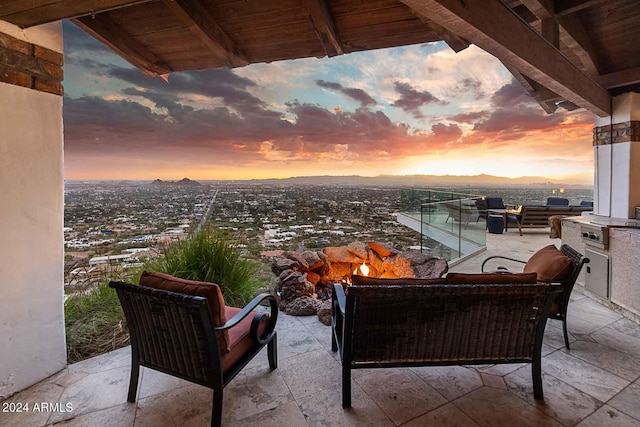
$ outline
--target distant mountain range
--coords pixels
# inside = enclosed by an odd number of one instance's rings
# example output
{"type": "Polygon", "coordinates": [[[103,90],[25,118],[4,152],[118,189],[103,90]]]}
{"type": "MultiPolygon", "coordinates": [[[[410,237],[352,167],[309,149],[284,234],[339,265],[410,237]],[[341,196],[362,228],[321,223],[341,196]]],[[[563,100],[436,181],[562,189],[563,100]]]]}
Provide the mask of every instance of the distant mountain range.
{"type": "Polygon", "coordinates": [[[545,177],[531,176],[512,178],[483,174],[474,176],[448,175],[404,175],[400,176],[390,175],[382,175],[374,177],[352,176],[303,176],[280,179],[271,179],[249,180],[254,182],[273,183],[310,184],[333,185],[331,184],[397,186],[419,187],[432,186],[472,186],[476,187],[491,186],[537,186],[541,187],[550,186],[591,186],[592,178],[580,176],[557,179],[550,179],[545,177]]]}
{"type": "Polygon", "coordinates": [[[196,181],[185,178],[178,181],[165,181],[158,179],[154,180],[150,185],[156,187],[198,187],[203,185],[196,181]]]}

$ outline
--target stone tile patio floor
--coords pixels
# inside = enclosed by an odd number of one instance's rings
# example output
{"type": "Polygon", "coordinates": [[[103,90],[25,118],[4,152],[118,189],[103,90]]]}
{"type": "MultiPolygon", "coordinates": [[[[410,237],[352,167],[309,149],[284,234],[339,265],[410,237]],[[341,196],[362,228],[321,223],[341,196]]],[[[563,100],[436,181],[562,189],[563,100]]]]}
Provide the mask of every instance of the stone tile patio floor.
{"type": "MultiPolygon", "coordinates": [[[[293,317],[280,314],[278,326],[279,369],[271,372],[268,367],[266,353],[257,356],[245,370],[225,388],[223,422],[225,426],[422,426],[640,426],[640,325],[586,297],[577,286],[572,296],[568,323],[572,343],[570,352],[564,346],[560,322],[550,320],[546,328],[542,363],[545,400],[543,404],[533,399],[530,364],[408,368],[353,371],[353,409],[341,408],[340,358],[330,350],[330,328],[321,324],[315,317],[293,317]]],[[[212,394],[209,389],[143,368],[137,403],[126,403],[130,364],[130,347],[71,365],[59,373],[10,398],[6,402],[56,402],[73,405],[73,412],[0,413],[0,426],[70,425],[78,426],[209,426],[212,394]]],[[[531,232],[522,237],[510,232],[503,235],[488,235],[486,252],[451,269],[468,272],[479,271],[479,264],[489,255],[504,254],[523,259],[550,242],[560,244],[560,240],[550,240],[546,233],[531,232]]]]}

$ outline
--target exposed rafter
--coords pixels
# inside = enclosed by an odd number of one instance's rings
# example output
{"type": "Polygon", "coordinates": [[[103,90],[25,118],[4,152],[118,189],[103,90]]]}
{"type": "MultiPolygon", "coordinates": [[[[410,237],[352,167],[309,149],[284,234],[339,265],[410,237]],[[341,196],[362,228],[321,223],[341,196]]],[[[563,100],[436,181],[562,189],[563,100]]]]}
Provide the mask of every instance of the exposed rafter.
{"type": "Polygon", "coordinates": [[[552,100],[553,96],[557,97],[558,95],[547,89],[538,83],[524,75],[513,67],[503,63],[503,64],[520,84],[527,90],[531,96],[535,98],[538,103],[546,113],[550,114],[555,112],[557,108],[556,104],[552,100]],[[545,97],[549,97],[549,100],[541,99],[545,97]]]}
{"type": "Polygon", "coordinates": [[[326,0],[301,0],[307,10],[319,39],[328,57],[331,57],[343,54],[344,50],[336,29],[331,13],[326,0]]]}
{"type": "Polygon", "coordinates": [[[154,54],[134,40],[125,36],[123,31],[106,15],[100,15],[84,17],[72,20],[73,22],[85,31],[109,47],[118,54],[149,75],[158,75],[170,73],[171,69],[160,61],[154,54]]]}
{"type": "Polygon", "coordinates": [[[637,68],[628,69],[616,72],[600,75],[597,79],[600,84],[604,87],[608,89],[632,85],[640,83],[640,67],[635,67],[637,68]]]}
{"type": "Polygon", "coordinates": [[[563,16],[571,14],[587,8],[601,4],[609,0],[564,0],[556,4],[555,11],[556,16],[563,16]]]}
{"type": "Polygon", "coordinates": [[[68,18],[76,18],[90,15],[148,2],[152,0],[102,0],[99,2],[94,1],[64,0],[57,1],[46,2],[30,2],[32,6],[25,8],[25,2],[15,1],[6,1],[0,2],[0,19],[14,24],[22,28],[33,26],[68,18]]]}
{"type": "Polygon", "coordinates": [[[474,0],[467,0],[463,3],[457,0],[400,0],[415,11],[426,16],[440,25],[472,42],[511,66],[566,99],[601,116],[610,115],[611,97],[608,92],[571,62],[557,49],[550,44],[538,33],[523,21],[510,9],[501,2],[474,0]]]}
{"type": "Polygon", "coordinates": [[[573,15],[567,15],[558,18],[562,34],[562,40],[580,59],[587,72],[591,75],[596,76],[599,74],[599,68],[595,51],[587,32],[577,16],[573,15]]]}
{"type": "Polygon", "coordinates": [[[229,67],[238,67],[247,65],[249,62],[236,46],[226,33],[213,18],[207,9],[201,4],[200,0],[163,0],[164,4],[186,25],[193,34],[197,37],[217,56],[224,60],[229,67]]]}
{"type": "MultiPolygon", "coordinates": [[[[564,10],[561,14],[557,10],[556,2],[552,0],[522,0],[523,5],[538,19],[542,20],[542,35],[558,48],[558,45],[554,43],[555,39],[549,39],[550,35],[556,36],[554,32],[548,32],[551,28],[552,23],[557,21],[556,26],[559,26],[560,36],[563,43],[580,58],[581,62],[588,74],[596,77],[599,73],[599,68],[597,64],[597,56],[594,49],[587,32],[578,17],[567,12],[567,10],[575,11],[580,7],[585,8],[593,5],[599,2],[582,1],[582,3],[573,2],[573,8],[564,10]]],[[[566,6],[565,2],[561,4],[566,6]]]]}
{"type": "Polygon", "coordinates": [[[437,24],[430,20],[425,16],[418,13],[414,12],[414,13],[422,22],[430,27],[438,37],[442,38],[446,42],[449,47],[457,53],[469,47],[470,43],[463,38],[449,31],[443,27],[437,24]]]}

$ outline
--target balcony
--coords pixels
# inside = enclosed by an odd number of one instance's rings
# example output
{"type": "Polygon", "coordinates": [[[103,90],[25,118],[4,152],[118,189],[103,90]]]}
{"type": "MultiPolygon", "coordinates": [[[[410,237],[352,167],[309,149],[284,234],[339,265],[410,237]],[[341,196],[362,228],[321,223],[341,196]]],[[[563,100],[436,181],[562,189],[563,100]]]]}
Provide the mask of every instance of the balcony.
{"type": "Polygon", "coordinates": [[[404,189],[401,192],[401,210],[397,215],[398,222],[420,233],[421,237],[421,248],[423,252],[428,251],[433,255],[446,259],[453,265],[468,257],[485,250],[486,246],[486,211],[479,211],[477,207],[477,201],[484,198],[483,196],[436,190],[404,189]]]}
{"type": "MultiPolygon", "coordinates": [[[[353,409],[343,410],[341,404],[341,375],[339,357],[330,351],[330,328],[319,323],[316,317],[293,317],[281,314],[278,325],[279,368],[273,372],[268,369],[266,353],[257,357],[224,391],[223,425],[228,426],[400,425],[407,426],[438,425],[492,426],[500,425],[581,426],[628,426],[640,424],[640,326],[585,296],[580,285],[575,287],[568,313],[568,328],[571,335],[571,352],[564,347],[560,322],[550,320],[546,328],[542,362],[545,403],[533,400],[530,364],[407,368],[353,371],[353,409]]],[[[40,426],[66,421],[65,425],[90,426],[170,426],[177,425],[208,426],[210,420],[211,390],[144,368],[136,403],[126,403],[130,361],[129,347],[71,365],[56,375],[2,402],[4,408],[13,403],[30,403],[29,413],[1,413],[0,424],[40,426]],[[55,403],[61,411],[33,411],[33,404],[55,403]]],[[[542,246],[561,241],[549,239],[547,232],[530,232],[524,240],[516,234],[487,235],[487,252],[467,259],[451,269],[460,272],[477,272],[486,256],[505,255],[525,259],[542,246]]]]}

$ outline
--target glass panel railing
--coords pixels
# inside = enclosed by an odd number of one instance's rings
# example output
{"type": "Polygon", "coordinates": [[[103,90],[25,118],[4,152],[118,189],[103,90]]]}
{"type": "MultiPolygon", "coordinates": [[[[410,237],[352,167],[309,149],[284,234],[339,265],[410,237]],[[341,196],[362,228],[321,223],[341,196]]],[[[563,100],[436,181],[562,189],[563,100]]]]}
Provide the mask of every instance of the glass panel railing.
{"type": "MultiPolygon", "coordinates": [[[[431,202],[422,205],[421,226],[422,244],[423,252],[427,252],[432,255],[444,258],[450,261],[476,252],[486,247],[486,212],[482,212],[478,207],[477,199],[482,201],[481,197],[471,198],[473,197],[451,199],[450,194],[440,194],[440,196],[449,200],[431,202]]],[[[454,197],[461,197],[457,193],[454,197]]]]}

